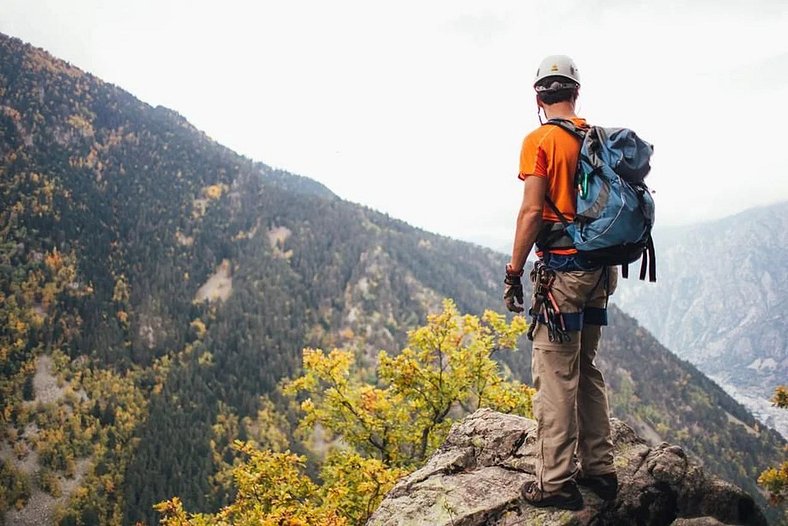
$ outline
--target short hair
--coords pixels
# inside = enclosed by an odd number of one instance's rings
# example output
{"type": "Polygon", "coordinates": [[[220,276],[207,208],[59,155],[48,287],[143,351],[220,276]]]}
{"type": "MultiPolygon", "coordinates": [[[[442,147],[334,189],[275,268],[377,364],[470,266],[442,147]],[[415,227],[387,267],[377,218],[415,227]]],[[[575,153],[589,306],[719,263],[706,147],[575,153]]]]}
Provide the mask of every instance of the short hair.
{"type": "Polygon", "coordinates": [[[537,95],[540,102],[549,105],[560,102],[573,101],[577,98],[578,94],[579,85],[571,80],[561,76],[548,76],[536,83],[535,88],[546,88],[549,90],[543,91],[537,90],[537,95]],[[563,86],[567,84],[573,84],[573,87],[561,87],[558,89],[550,89],[555,82],[563,86]]]}

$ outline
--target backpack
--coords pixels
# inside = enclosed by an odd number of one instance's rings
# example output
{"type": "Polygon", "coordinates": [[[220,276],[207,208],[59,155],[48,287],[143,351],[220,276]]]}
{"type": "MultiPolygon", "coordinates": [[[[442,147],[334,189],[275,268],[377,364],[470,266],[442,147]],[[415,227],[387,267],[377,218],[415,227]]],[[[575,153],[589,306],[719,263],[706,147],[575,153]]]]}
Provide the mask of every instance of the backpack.
{"type": "Polygon", "coordinates": [[[562,238],[590,261],[605,265],[622,265],[622,277],[628,277],[628,265],[642,258],[640,279],[644,280],[647,273],[651,282],[656,281],[656,265],[654,245],[651,235],[655,214],[654,201],[644,179],[650,170],[650,158],[653,152],[653,146],[639,138],[633,131],[625,128],[604,128],[595,126],[585,129],[576,127],[570,120],[551,119],[546,124],[559,126],[582,140],[575,178],[577,191],[575,220],[570,223],[548,196],[545,200],[562,222],[549,224],[539,244],[549,248],[563,248],[555,245],[562,238]]]}

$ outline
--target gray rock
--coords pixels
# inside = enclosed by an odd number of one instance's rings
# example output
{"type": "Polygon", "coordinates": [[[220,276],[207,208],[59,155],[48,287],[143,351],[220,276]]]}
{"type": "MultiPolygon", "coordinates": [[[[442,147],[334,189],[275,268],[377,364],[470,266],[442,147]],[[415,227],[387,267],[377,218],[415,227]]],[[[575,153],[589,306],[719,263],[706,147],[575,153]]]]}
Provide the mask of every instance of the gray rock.
{"type": "Polygon", "coordinates": [[[584,508],[576,512],[530,506],[521,500],[520,491],[524,484],[534,478],[536,422],[522,417],[498,413],[488,409],[481,409],[453,426],[445,442],[423,467],[402,480],[390,491],[368,522],[367,526],[462,526],[485,525],[492,526],[537,525],[654,525],[697,526],[728,524],[765,525],[766,521],[751,497],[738,488],[706,473],[678,447],[666,443],[651,447],[623,422],[612,419],[616,466],[620,484],[619,494],[615,501],[606,504],[593,493],[583,488],[584,508]]]}

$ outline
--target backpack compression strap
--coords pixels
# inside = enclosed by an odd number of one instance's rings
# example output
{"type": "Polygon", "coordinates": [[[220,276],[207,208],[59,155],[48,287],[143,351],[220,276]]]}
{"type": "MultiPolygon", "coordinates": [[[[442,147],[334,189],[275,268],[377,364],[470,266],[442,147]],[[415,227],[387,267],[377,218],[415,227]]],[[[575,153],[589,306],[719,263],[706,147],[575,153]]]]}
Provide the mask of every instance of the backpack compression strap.
{"type": "MultiPolygon", "coordinates": [[[[650,234],[645,244],[646,245],[641,257],[641,266],[639,280],[645,280],[648,273],[649,282],[656,282],[656,258],[654,245],[652,236],[650,234]]],[[[629,265],[624,263],[621,267],[621,277],[627,280],[628,276],[629,265]]]]}
{"type": "Polygon", "coordinates": [[[648,276],[650,282],[656,282],[656,261],[655,250],[652,236],[650,234],[647,241],[646,249],[643,254],[642,259],[640,275],[640,280],[645,280],[646,274],[646,266],[648,266],[648,276]]]}

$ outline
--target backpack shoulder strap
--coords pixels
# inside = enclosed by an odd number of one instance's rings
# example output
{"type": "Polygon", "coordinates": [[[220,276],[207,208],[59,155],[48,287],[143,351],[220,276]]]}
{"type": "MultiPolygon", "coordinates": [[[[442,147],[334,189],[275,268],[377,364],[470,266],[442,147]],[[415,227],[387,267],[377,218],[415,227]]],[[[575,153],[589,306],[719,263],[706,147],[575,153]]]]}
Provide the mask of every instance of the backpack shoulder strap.
{"type": "MultiPolygon", "coordinates": [[[[568,119],[550,119],[542,125],[545,126],[549,125],[553,126],[557,126],[567,131],[579,139],[581,144],[585,139],[587,130],[575,126],[575,123],[568,119]]],[[[553,201],[549,196],[545,195],[545,201],[555,214],[564,226],[564,229],[568,228],[570,223],[566,216],[561,212],[553,201]]],[[[581,161],[578,157],[578,163],[581,161]]]]}
{"type": "Polygon", "coordinates": [[[576,126],[572,120],[566,119],[557,119],[550,119],[542,125],[552,125],[557,126],[565,130],[575,136],[582,141],[584,140],[588,129],[581,128],[576,126]]]}
{"type": "MultiPolygon", "coordinates": [[[[579,128],[570,119],[550,119],[542,125],[551,125],[560,127],[573,135],[581,141],[581,144],[585,138],[588,129],[579,128]]],[[[555,213],[565,228],[568,228],[570,223],[566,217],[558,208],[554,202],[546,194],[545,200],[548,205],[555,213]]],[[[578,163],[580,160],[578,157],[578,163]]]]}

